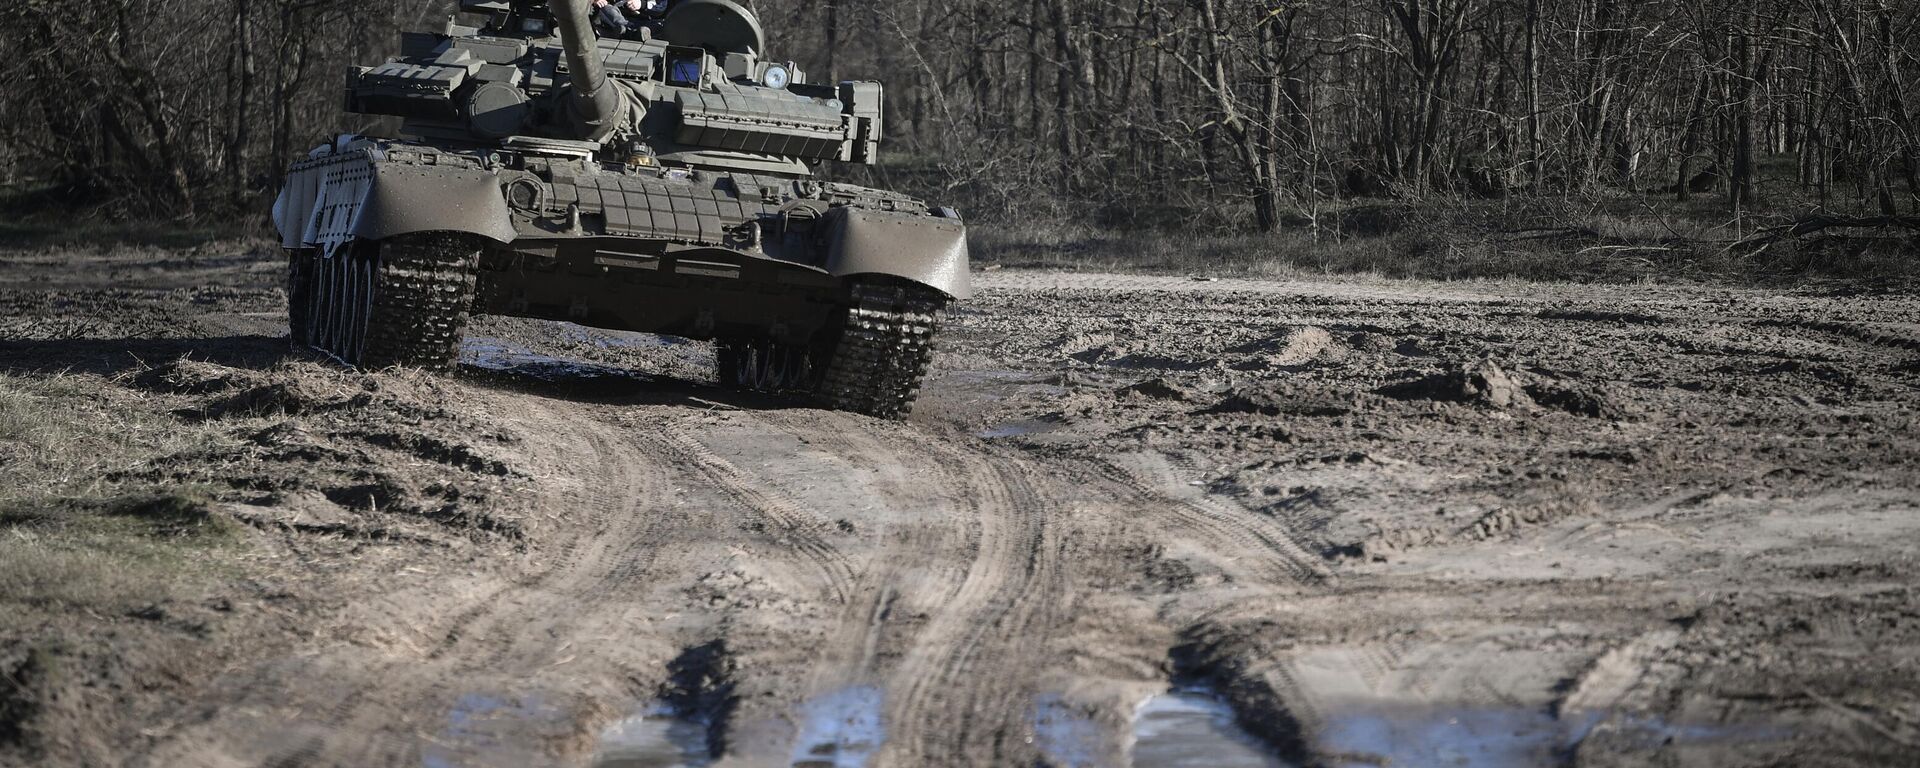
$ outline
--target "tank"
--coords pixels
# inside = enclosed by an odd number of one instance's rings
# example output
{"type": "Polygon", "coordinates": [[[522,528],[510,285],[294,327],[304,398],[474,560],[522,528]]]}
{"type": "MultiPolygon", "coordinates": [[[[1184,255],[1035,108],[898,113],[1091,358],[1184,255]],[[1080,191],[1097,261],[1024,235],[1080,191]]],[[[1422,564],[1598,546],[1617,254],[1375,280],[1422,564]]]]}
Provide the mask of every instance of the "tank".
{"type": "Polygon", "coordinates": [[[883,85],[873,82],[815,83],[792,63],[769,58],[760,20],[733,0],[678,0],[665,10],[606,26],[589,0],[466,0],[441,32],[403,34],[400,57],[348,72],[344,96],[348,112],[390,117],[400,138],[342,135],[291,165],[273,214],[289,258],[289,316],[292,342],[352,366],[452,368],[469,318],[476,314],[520,316],[715,341],[717,376],[727,386],[813,398],[824,407],[895,419],[909,412],[930,363],[940,310],[971,295],[965,225],[956,211],[892,192],[830,181],[817,174],[832,164],[874,164],[884,132],[883,85]]]}

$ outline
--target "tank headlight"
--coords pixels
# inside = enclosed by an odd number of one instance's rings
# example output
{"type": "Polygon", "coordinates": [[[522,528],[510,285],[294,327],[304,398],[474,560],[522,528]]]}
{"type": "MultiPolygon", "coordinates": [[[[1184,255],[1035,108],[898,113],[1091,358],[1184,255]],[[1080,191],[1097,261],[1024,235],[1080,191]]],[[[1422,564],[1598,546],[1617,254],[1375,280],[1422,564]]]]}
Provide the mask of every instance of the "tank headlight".
{"type": "Polygon", "coordinates": [[[762,78],[762,83],[767,87],[775,89],[784,89],[791,83],[791,72],[783,65],[771,65],[765,71],[762,78]]]}

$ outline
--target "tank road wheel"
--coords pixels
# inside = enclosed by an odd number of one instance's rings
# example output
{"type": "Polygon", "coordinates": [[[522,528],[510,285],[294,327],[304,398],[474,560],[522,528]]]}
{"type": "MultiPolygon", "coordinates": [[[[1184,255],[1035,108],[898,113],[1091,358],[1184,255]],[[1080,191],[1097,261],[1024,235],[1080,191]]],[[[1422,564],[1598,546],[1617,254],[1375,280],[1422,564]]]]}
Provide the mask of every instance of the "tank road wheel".
{"type": "Polygon", "coordinates": [[[853,290],[854,305],[848,308],[816,395],[825,407],[890,419],[901,418],[910,413],[933,356],[932,340],[937,329],[937,316],[948,300],[942,293],[912,283],[858,283],[853,290]]]}
{"type": "Polygon", "coordinates": [[[716,373],[721,385],[752,391],[768,393],[813,392],[820,378],[817,353],[811,347],[763,339],[725,339],[716,343],[716,373]]]}
{"type": "Polygon", "coordinates": [[[434,234],[404,236],[376,242],[357,243],[326,259],[317,251],[293,251],[289,288],[291,334],[294,344],[311,348],[346,364],[364,368],[410,366],[436,370],[450,369],[457,361],[458,348],[474,296],[478,247],[460,236],[434,234]]]}

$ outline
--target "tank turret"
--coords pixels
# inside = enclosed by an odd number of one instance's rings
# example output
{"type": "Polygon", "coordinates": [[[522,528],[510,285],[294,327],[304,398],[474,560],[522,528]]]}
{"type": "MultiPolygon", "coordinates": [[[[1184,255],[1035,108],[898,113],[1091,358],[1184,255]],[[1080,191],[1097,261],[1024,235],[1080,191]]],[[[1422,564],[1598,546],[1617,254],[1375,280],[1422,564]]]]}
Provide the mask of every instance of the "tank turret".
{"type": "Polygon", "coordinates": [[[401,57],[350,74],[347,101],[350,112],[403,117],[405,132],[435,140],[498,144],[518,138],[575,140],[599,143],[607,159],[641,158],[662,164],[805,175],[818,160],[875,163],[882,134],[882,88],[867,81],[816,86],[794,64],[766,58],[764,33],[756,16],[732,0],[680,0],[664,18],[637,25],[623,37],[597,35],[590,0],[465,0],[461,10],[486,18],[477,28],[453,23],[440,35],[407,34],[401,57]]]}

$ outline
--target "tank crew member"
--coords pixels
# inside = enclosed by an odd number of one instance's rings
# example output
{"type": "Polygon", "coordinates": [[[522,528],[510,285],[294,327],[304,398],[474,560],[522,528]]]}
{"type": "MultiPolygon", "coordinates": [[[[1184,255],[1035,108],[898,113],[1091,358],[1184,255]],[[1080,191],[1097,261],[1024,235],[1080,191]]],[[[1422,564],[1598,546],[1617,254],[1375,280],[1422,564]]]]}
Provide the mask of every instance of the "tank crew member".
{"type": "Polygon", "coordinates": [[[618,38],[637,33],[641,29],[656,23],[664,17],[671,4],[671,0],[594,0],[596,23],[603,35],[618,38]]]}
{"type": "Polygon", "coordinates": [[[638,29],[638,24],[629,17],[629,13],[637,13],[644,4],[645,0],[594,0],[595,16],[596,25],[603,36],[614,37],[621,37],[638,29]]]}

